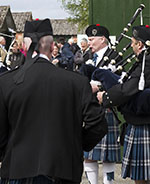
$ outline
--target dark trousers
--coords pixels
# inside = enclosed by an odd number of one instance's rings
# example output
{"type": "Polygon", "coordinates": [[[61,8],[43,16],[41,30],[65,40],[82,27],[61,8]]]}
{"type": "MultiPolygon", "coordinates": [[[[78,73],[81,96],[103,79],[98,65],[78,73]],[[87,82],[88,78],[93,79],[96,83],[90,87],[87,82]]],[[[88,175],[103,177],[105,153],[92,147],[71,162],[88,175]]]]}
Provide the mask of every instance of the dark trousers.
{"type": "Polygon", "coordinates": [[[67,180],[61,179],[53,179],[49,177],[45,176],[38,176],[36,177],[23,179],[15,180],[10,180],[2,179],[0,180],[0,184],[80,184],[80,182],[75,182],[67,180]]]}

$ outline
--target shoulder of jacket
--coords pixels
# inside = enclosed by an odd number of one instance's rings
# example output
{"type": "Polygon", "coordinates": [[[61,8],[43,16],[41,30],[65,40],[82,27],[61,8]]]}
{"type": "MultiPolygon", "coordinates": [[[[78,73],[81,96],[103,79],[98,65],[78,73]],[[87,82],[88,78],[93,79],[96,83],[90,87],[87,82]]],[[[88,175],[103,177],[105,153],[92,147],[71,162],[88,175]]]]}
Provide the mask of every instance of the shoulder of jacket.
{"type": "Polygon", "coordinates": [[[20,67],[21,66],[17,66],[16,68],[9,70],[6,71],[0,74],[0,76],[3,76],[13,72],[14,71],[18,70],[20,67]]]}

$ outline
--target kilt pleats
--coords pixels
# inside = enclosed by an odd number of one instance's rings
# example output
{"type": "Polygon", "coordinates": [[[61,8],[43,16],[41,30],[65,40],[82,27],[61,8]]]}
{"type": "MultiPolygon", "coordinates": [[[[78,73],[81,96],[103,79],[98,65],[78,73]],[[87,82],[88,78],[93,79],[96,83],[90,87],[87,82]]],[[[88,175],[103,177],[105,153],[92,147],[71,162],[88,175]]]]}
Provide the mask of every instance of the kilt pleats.
{"type": "Polygon", "coordinates": [[[110,111],[107,110],[105,115],[108,125],[108,131],[107,135],[105,135],[103,139],[94,147],[94,149],[89,152],[84,152],[84,156],[86,159],[95,160],[106,162],[118,162],[121,160],[120,151],[120,143],[116,140],[118,140],[119,133],[119,129],[118,122],[112,112],[112,111],[108,110],[110,111]]]}
{"type": "Polygon", "coordinates": [[[150,180],[150,125],[135,126],[129,124],[127,128],[125,137],[124,146],[123,156],[122,167],[122,177],[124,178],[129,177],[134,180],[150,180]]]}

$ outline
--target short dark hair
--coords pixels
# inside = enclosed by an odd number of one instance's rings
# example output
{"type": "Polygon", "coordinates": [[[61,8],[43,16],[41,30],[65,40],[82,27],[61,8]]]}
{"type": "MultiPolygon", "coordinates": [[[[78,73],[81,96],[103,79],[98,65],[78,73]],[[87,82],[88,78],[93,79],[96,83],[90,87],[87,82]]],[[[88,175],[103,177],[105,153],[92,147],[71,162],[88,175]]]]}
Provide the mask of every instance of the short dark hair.
{"type": "Polygon", "coordinates": [[[58,41],[57,42],[62,44],[63,46],[65,43],[65,38],[63,37],[59,37],[58,41]]]}

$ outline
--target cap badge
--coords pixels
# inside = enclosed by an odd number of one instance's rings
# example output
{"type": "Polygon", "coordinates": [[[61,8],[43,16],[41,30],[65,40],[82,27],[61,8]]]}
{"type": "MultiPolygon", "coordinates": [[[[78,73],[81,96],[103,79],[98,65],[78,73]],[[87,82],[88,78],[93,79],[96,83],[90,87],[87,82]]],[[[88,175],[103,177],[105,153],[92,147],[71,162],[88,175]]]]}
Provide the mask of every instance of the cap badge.
{"type": "Polygon", "coordinates": [[[96,36],[97,32],[97,29],[93,29],[92,32],[93,36],[96,36]]]}

